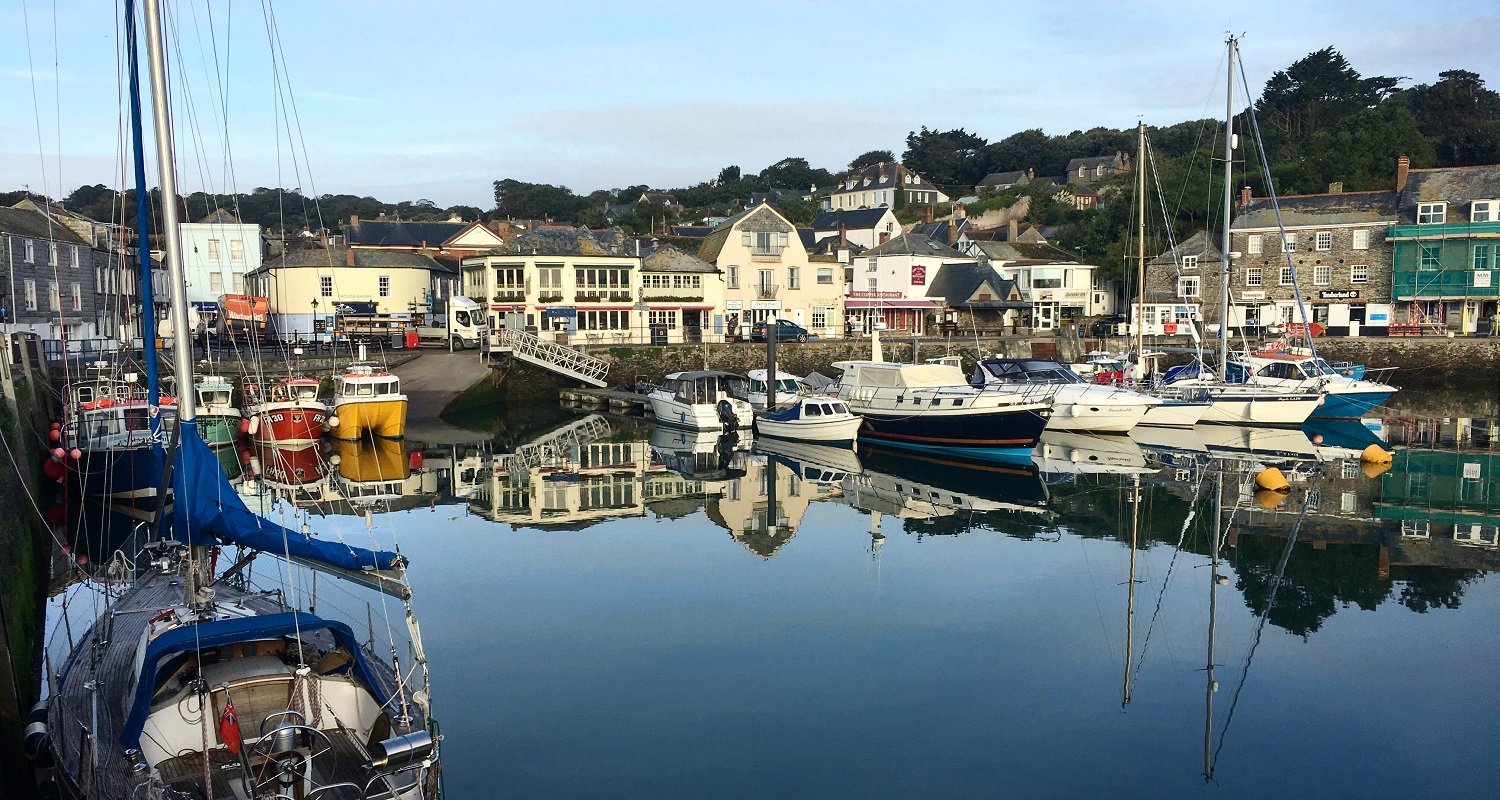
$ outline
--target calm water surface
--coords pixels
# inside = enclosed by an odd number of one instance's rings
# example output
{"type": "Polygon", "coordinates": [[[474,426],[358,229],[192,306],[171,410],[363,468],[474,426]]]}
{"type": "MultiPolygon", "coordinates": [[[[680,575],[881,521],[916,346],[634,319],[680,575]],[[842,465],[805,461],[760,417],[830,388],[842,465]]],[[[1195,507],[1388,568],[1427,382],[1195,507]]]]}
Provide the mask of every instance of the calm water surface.
{"type": "Polygon", "coordinates": [[[1272,512],[1240,488],[1258,456],[1229,460],[1104,443],[1093,457],[1113,464],[1138,452],[1146,463],[1124,474],[1092,472],[1088,442],[1064,442],[1046,463],[1060,472],[987,475],[887,457],[866,458],[861,473],[741,452],[726,460],[709,446],[642,429],[615,419],[601,440],[559,448],[546,463],[492,470],[468,499],[375,519],[402,532],[431,659],[451,796],[580,797],[1245,796],[1485,796],[1500,772],[1482,752],[1494,726],[1500,592],[1485,571],[1496,567],[1493,446],[1482,436],[1370,479],[1353,459],[1285,459],[1295,491],[1272,512]],[[1457,458],[1481,465],[1479,483],[1459,477],[1452,501],[1436,476],[1417,497],[1412,475],[1435,476],[1457,458]],[[1214,535],[1222,536],[1218,583],[1211,565],[1214,535]],[[773,485],[778,511],[766,515],[773,485]]]}
{"type": "MultiPolygon", "coordinates": [[[[1162,797],[1491,797],[1500,771],[1487,753],[1495,728],[1500,605],[1500,486],[1493,403],[1459,418],[1468,398],[1408,399],[1387,418],[1299,433],[1221,428],[1133,439],[1050,436],[1031,464],[979,469],[875,453],[850,454],[690,437],[618,417],[539,413],[533,430],[470,446],[363,455],[343,449],[306,471],[306,485],[276,489],[310,511],[318,532],[364,542],[363,507],[375,540],[400,539],[432,669],[434,709],[443,726],[446,787],[451,798],[1121,796],[1162,797]],[[1249,478],[1265,464],[1279,464],[1293,484],[1285,499],[1256,494],[1249,478]],[[1379,436],[1399,451],[1392,469],[1367,475],[1356,453],[1379,436]],[[401,497],[368,479],[396,468],[401,497]]],[[[364,621],[363,599],[338,595],[324,578],[318,611],[364,621]]],[[[291,520],[298,508],[284,501],[269,517],[291,520]]]]}

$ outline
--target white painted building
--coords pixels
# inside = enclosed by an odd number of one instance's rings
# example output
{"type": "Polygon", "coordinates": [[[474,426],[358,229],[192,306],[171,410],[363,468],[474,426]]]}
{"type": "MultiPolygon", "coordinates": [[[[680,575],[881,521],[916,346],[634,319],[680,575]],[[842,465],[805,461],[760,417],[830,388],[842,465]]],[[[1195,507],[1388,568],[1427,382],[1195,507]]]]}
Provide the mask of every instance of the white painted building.
{"type": "Polygon", "coordinates": [[[180,225],[183,247],[183,264],[186,276],[189,305],[203,310],[215,309],[220,295],[245,293],[245,275],[262,264],[261,229],[259,225],[242,223],[229,212],[220,209],[196,223],[184,223],[180,225]]]}
{"type": "Polygon", "coordinates": [[[943,264],[975,261],[948,246],[924,236],[913,234],[900,234],[851,259],[851,276],[845,301],[846,316],[858,333],[867,333],[873,328],[923,333],[941,304],[927,297],[928,285],[943,264]]]}

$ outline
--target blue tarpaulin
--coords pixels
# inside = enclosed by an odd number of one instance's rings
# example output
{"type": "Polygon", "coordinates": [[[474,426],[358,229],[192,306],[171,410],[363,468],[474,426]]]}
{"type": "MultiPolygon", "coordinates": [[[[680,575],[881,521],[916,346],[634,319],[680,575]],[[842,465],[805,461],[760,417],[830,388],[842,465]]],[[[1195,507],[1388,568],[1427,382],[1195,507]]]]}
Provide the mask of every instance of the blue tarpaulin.
{"type": "Polygon", "coordinates": [[[196,545],[212,545],[218,539],[257,550],[314,561],[344,570],[393,569],[401,563],[401,557],[392,551],[377,551],[349,546],[341,542],[318,539],[267,521],[249,510],[228,481],[213,453],[199,435],[195,421],[182,421],[178,427],[179,440],[174,463],[171,530],[174,539],[196,545]]]}

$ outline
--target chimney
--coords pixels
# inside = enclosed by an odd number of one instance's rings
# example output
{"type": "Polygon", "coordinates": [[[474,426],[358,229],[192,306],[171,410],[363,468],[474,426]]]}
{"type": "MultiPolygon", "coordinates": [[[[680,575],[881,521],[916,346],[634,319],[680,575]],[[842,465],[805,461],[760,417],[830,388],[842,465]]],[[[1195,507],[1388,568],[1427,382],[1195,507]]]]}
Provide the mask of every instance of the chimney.
{"type": "Polygon", "coordinates": [[[924,207],[924,223],[928,224],[932,224],[932,207],[929,205],[924,207]]]}
{"type": "Polygon", "coordinates": [[[1402,191],[1407,181],[1410,165],[1409,155],[1403,155],[1399,156],[1397,161],[1396,184],[1395,190],[1398,192],[1402,191]]]}
{"type": "Polygon", "coordinates": [[[360,219],[358,215],[350,215],[350,226],[358,226],[360,222],[360,219]]]}
{"type": "Polygon", "coordinates": [[[1008,223],[1008,231],[1006,241],[1013,242],[1018,238],[1018,220],[1012,218],[1008,223]]]}
{"type": "Polygon", "coordinates": [[[1035,180],[1035,172],[1034,167],[1027,169],[1026,174],[1028,180],[1035,180]]]}
{"type": "Polygon", "coordinates": [[[345,259],[346,265],[351,267],[355,266],[355,249],[346,247],[346,255],[345,259]]]}
{"type": "Polygon", "coordinates": [[[839,224],[839,243],[841,248],[847,247],[847,224],[842,222],[839,224]]]}
{"type": "Polygon", "coordinates": [[[1342,194],[1344,189],[1343,181],[1329,182],[1327,193],[1330,194],[1342,194]]]}
{"type": "Polygon", "coordinates": [[[1241,187],[1239,198],[1239,206],[1244,206],[1249,204],[1252,198],[1252,192],[1251,187],[1247,186],[1241,187]]]}
{"type": "Polygon", "coordinates": [[[962,219],[966,217],[966,210],[963,203],[959,202],[954,204],[953,209],[953,217],[955,221],[962,219]]]}

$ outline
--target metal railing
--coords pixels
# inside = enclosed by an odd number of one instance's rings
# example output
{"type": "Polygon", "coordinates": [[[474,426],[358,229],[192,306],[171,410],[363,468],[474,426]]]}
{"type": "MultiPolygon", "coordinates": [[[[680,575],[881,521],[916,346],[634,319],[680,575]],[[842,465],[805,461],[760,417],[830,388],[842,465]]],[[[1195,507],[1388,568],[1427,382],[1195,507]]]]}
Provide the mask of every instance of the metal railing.
{"type": "Polygon", "coordinates": [[[756,288],[757,299],[768,300],[775,299],[779,290],[779,285],[773,284],[759,284],[756,288]]]}
{"type": "Polygon", "coordinates": [[[521,331],[501,328],[494,331],[494,349],[509,352],[515,357],[598,386],[606,385],[605,376],[608,372],[609,362],[596,358],[571,347],[542,339],[532,334],[521,331]]]}

